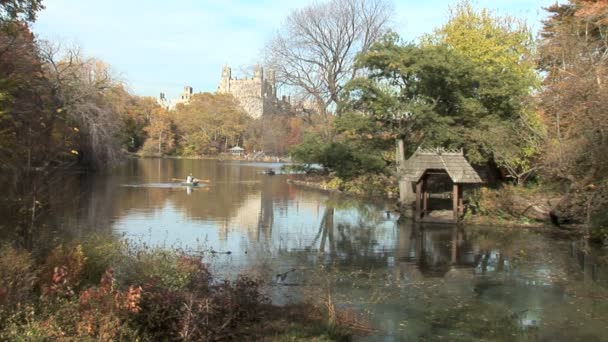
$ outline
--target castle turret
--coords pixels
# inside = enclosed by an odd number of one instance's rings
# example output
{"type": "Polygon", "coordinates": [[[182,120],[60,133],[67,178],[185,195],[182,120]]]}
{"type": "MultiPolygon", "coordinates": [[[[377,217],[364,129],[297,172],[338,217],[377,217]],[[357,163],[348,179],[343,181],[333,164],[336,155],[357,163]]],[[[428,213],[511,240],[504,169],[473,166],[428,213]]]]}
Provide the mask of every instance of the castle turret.
{"type": "Polygon", "coordinates": [[[184,89],[183,94],[182,92],[181,99],[184,100],[190,100],[191,97],[193,93],[193,88],[190,86],[185,86],[184,89]]]}
{"type": "Polygon", "coordinates": [[[231,78],[231,68],[227,66],[224,66],[222,70],[222,78],[224,78],[230,80],[231,78]]]}
{"type": "Polygon", "coordinates": [[[269,83],[274,87],[276,83],[276,74],[274,70],[270,69],[267,72],[267,78],[269,83]]]}
{"type": "Polygon", "coordinates": [[[263,69],[258,63],[255,68],[254,77],[252,77],[256,80],[263,80],[263,69]]]}
{"type": "Polygon", "coordinates": [[[267,72],[267,84],[268,90],[269,88],[268,94],[273,97],[276,97],[276,75],[274,70],[270,69],[267,72]]]}
{"type": "Polygon", "coordinates": [[[217,92],[227,94],[225,93],[230,93],[230,82],[232,78],[231,77],[231,68],[225,65],[222,69],[222,73],[217,92]]]}

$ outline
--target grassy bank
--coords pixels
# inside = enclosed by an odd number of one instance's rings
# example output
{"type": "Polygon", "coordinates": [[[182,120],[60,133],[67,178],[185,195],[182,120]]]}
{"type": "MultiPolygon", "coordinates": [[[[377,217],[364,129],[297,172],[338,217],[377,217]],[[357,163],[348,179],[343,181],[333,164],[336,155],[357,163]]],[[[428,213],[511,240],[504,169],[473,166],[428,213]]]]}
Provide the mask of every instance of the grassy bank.
{"type": "Polygon", "coordinates": [[[288,181],[293,184],[331,192],[343,193],[356,196],[392,198],[398,198],[398,189],[395,180],[390,177],[383,175],[365,175],[354,178],[350,180],[344,180],[336,176],[330,175],[300,174],[298,175],[292,175],[288,181]]]}
{"type": "Polygon", "coordinates": [[[351,335],[349,329],[329,320],[321,307],[306,303],[282,307],[272,305],[263,293],[261,280],[243,274],[229,280],[215,278],[201,256],[177,250],[133,247],[126,241],[100,238],[92,238],[86,241],[56,247],[49,255],[37,258],[27,251],[4,246],[0,252],[0,340],[23,341],[56,340],[95,341],[149,341],[266,340],[270,341],[349,340],[351,335]]]}

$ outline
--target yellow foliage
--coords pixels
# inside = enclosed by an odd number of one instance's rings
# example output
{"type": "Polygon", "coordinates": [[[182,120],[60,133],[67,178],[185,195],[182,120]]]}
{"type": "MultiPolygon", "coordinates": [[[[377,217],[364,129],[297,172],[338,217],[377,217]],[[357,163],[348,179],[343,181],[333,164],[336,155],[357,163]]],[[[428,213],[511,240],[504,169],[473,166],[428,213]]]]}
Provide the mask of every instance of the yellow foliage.
{"type": "Polygon", "coordinates": [[[445,44],[455,49],[490,71],[499,73],[508,70],[515,71],[519,76],[527,79],[533,85],[538,85],[539,80],[534,72],[535,64],[532,53],[534,40],[531,32],[523,20],[510,16],[497,16],[487,9],[476,10],[469,1],[465,0],[450,8],[450,17],[447,23],[439,29],[435,30],[434,35],[423,36],[423,43],[428,45],[445,44]]]}

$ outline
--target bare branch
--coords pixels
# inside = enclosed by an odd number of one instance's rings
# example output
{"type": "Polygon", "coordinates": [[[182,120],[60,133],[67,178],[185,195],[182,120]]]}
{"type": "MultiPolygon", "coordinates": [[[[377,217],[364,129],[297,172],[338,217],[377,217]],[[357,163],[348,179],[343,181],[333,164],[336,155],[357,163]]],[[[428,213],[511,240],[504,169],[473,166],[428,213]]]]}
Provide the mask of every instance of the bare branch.
{"type": "Polygon", "coordinates": [[[392,11],[392,5],[386,0],[331,0],[324,3],[318,3],[293,11],[282,28],[266,46],[266,64],[276,72],[277,81],[283,85],[305,93],[304,97],[313,97],[322,107],[325,116],[335,106],[345,83],[355,77],[358,71],[355,61],[357,54],[367,51],[387,30],[392,11]]]}

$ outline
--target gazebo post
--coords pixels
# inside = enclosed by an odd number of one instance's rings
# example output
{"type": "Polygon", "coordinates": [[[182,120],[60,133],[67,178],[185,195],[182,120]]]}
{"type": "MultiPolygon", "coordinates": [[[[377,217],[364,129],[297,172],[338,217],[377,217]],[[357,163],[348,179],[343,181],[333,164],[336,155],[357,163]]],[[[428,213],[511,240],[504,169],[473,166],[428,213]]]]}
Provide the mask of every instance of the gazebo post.
{"type": "Polygon", "coordinates": [[[458,212],[460,217],[462,217],[464,213],[463,194],[463,187],[461,183],[458,188],[459,193],[458,196],[459,201],[458,202],[458,208],[459,208],[458,212]]]}
{"type": "Polygon", "coordinates": [[[453,196],[452,194],[453,200],[453,216],[454,222],[457,222],[459,217],[459,191],[460,185],[457,183],[453,183],[453,196]]]}
{"type": "Polygon", "coordinates": [[[422,215],[426,216],[428,212],[428,200],[427,181],[427,175],[424,175],[422,179],[422,200],[423,204],[422,215]]]}
{"type": "Polygon", "coordinates": [[[458,242],[457,240],[458,236],[458,230],[457,226],[454,226],[452,230],[451,252],[451,262],[453,265],[457,263],[458,242]]]}
{"type": "Polygon", "coordinates": [[[416,184],[416,212],[415,214],[417,219],[421,218],[421,199],[423,182],[421,178],[416,184]]]}

